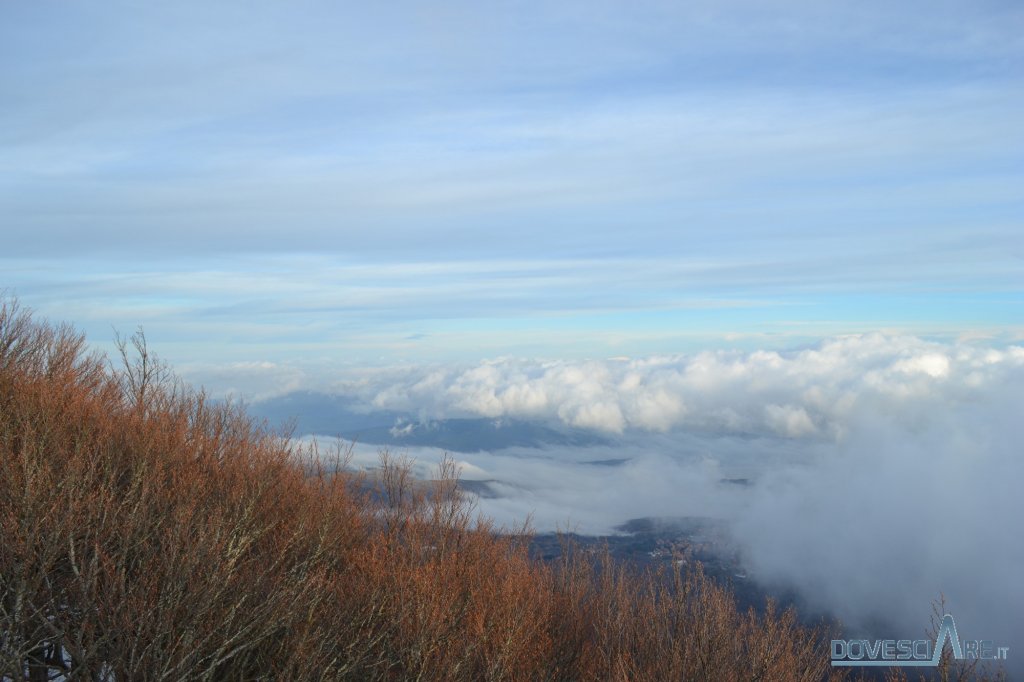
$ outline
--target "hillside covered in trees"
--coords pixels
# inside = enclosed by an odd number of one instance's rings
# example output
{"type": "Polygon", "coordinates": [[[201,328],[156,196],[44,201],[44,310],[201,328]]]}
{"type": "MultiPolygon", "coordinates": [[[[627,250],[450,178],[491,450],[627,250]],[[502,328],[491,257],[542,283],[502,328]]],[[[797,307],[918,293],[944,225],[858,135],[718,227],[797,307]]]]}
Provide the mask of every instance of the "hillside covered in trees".
{"type": "Polygon", "coordinates": [[[531,559],[525,532],[498,532],[458,495],[455,466],[448,462],[433,482],[413,481],[407,462],[382,454],[381,467],[370,476],[336,467],[335,455],[301,447],[244,414],[182,384],[150,353],[141,334],[125,341],[116,363],[89,350],[82,335],[68,326],[39,322],[12,300],[2,300],[0,312],[0,678],[6,680],[319,680],[323,679],[534,680],[818,680],[841,676],[829,669],[828,634],[802,626],[793,611],[739,612],[728,589],[708,579],[699,568],[646,574],[568,548],[556,563],[531,559]]]}

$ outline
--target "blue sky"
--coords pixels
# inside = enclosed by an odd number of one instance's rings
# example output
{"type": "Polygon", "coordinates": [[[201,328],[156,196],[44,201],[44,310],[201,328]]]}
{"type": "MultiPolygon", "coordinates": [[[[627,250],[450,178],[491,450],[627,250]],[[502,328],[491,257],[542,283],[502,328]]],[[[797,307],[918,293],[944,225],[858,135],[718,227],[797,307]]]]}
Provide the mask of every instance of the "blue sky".
{"type": "Polygon", "coordinates": [[[239,2],[7,2],[0,6],[0,284],[45,315],[74,322],[107,348],[114,333],[143,325],[160,353],[178,366],[212,367],[225,362],[290,362],[323,367],[479,360],[496,356],[596,357],[689,351],[713,346],[785,347],[833,335],[877,331],[945,338],[984,337],[1011,343],[1024,336],[1024,6],[1001,2],[590,2],[413,3],[239,2]]]}

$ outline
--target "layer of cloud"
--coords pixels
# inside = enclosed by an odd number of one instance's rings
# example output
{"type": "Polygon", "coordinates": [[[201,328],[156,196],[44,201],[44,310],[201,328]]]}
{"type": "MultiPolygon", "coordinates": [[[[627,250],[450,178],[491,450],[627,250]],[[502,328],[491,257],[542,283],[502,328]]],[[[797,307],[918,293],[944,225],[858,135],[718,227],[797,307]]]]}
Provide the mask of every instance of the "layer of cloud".
{"type": "Polygon", "coordinates": [[[835,338],[805,349],[786,351],[715,351],[690,355],[592,361],[539,361],[500,359],[462,368],[406,369],[363,374],[359,379],[338,382],[338,391],[357,396],[374,408],[411,412],[427,419],[474,416],[546,420],[618,434],[631,429],[658,432],[684,429],[710,433],[751,434],[839,441],[846,436],[853,418],[865,408],[890,409],[915,420],[977,400],[997,378],[1024,368],[1024,348],[1015,345],[1000,349],[873,334],[835,338]]]}

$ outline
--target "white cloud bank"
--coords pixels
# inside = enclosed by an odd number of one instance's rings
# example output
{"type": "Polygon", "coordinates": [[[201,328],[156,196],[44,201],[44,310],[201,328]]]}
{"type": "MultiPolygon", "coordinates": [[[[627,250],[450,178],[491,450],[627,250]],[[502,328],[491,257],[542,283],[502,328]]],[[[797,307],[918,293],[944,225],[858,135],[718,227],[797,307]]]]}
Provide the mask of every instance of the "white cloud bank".
{"type": "Polygon", "coordinates": [[[694,355],[570,362],[499,359],[468,367],[376,371],[338,384],[339,391],[356,395],[375,408],[408,411],[430,419],[468,416],[558,421],[564,425],[616,434],[631,430],[662,432],[680,429],[703,432],[842,440],[858,412],[870,405],[882,411],[893,410],[914,420],[926,412],[940,412],[983,397],[993,381],[1024,369],[1024,348],[1012,345],[1004,349],[928,342],[917,338],[871,335],[834,338],[812,348],[792,351],[707,352],[694,355]]]}

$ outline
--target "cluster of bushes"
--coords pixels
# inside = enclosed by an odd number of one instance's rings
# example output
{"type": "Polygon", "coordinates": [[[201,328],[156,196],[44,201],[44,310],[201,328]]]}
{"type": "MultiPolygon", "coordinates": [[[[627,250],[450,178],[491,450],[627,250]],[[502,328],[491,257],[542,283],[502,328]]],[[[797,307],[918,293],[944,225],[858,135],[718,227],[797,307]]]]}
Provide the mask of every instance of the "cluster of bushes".
{"type": "Polygon", "coordinates": [[[148,680],[369,679],[490,680],[822,680],[830,675],[825,634],[800,626],[793,612],[740,613],[729,591],[697,571],[646,577],[570,550],[554,566],[530,559],[524,534],[498,533],[459,498],[452,463],[430,484],[412,481],[407,463],[385,457],[373,478],[322,468],[323,457],[256,423],[237,407],[216,403],[185,386],[149,354],[141,335],[121,344],[123,362],[113,367],[104,356],[89,352],[81,335],[69,327],[37,322],[13,300],[0,301],[0,679],[148,680]]]}

